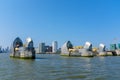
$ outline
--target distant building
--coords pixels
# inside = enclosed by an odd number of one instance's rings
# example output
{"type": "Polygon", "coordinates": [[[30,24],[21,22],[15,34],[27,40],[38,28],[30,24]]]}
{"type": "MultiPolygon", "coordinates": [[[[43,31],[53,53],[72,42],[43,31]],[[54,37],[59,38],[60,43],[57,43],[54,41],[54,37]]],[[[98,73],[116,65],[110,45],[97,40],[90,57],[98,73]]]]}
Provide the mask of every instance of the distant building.
{"type": "Polygon", "coordinates": [[[58,49],[58,45],[57,41],[53,41],[52,44],[52,52],[55,53],[56,53],[58,49]]]}
{"type": "Polygon", "coordinates": [[[0,46],[0,53],[2,53],[2,46],[0,46]]]}
{"type": "Polygon", "coordinates": [[[10,51],[8,46],[6,49],[5,47],[5,52],[8,53],[10,51]]]}
{"type": "Polygon", "coordinates": [[[3,49],[1,45],[0,47],[0,53],[9,53],[10,51],[9,47],[4,48],[3,49]]]}
{"type": "Polygon", "coordinates": [[[45,46],[45,52],[52,52],[52,46],[45,46]]]}
{"type": "Polygon", "coordinates": [[[117,48],[116,44],[110,44],[110,50],[114,51],[114,50],[118,49],[117,48]]]}
{"type": "Polygon", "coordinates": [[[45,51],[45,43],[40,43],[38,49],[39,47],[39,53],[44,53],[45,51]]]}

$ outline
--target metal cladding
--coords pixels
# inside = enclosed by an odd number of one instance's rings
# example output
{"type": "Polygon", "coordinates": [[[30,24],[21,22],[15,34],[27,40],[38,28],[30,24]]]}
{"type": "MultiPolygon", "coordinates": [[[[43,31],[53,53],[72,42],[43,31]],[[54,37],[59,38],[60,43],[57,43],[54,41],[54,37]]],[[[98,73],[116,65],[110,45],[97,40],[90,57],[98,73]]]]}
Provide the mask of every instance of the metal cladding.
{"type": "Polygon", "coordinates": [[[73,46],[71,42],[70,41],[66,41],[68,42],[65,42],[63,46],[61,48],[61,53],[65,53],[69,54],[69,50],[67,49],[73,48],[73,46]]]}
{"type": "Polygon", "coordinates": [[[23,58],[27,58],[34,59],[35,57],[35,51],[33,46],[33,42],[31,38],[27,38],[26,40],[26,44],[25,42],[24,46],[22,40],[18,37],[13,41],[13,45],[11,47],[11,52],[10,56],[13,57],[23,58]]]}
{"type": "Polygon", "coordinates": [[[68,49],[72,49],[73,47],[72,43],[69,41],[67,43],[67,47],[68,49]]]}
{"type": "Polygon", "coordinates": [[[86,42],[83,49],[79,49],[79,53],[81,53],[81,56],[84,57],[93,57],[94,55],[92,51],[92,44],[90,42],[86,42]]]}
{"type": "Polygon", "coordinates": [[[99,52],[101,52],[105,51],[105,45],[103,44],[99,44],[99,52]]]}
{"type": "Polygon", "coordinates": [[[84,46],[84,50],[85,49],[89,51],[93,50],[92,49],[92,44],[90,42],[86,42],[84,46]]]}
{"type": "Polygon", "coordinates": [[[13,45],[14,49],[16,47],[22,47],[23,45],[23,44],[22,40],[18,37],[14,40],[13,45]]]}
{"type": "Polygon", "coordinates": [[[33,48],[33,41],[30,37],[26,39],[26,47],[31,48],[33,48]]]}
{"type": "Polygon", "coordinates": [[[29,36],[26,40],[27,43],[31,42],[32,40],[29,36]]]}

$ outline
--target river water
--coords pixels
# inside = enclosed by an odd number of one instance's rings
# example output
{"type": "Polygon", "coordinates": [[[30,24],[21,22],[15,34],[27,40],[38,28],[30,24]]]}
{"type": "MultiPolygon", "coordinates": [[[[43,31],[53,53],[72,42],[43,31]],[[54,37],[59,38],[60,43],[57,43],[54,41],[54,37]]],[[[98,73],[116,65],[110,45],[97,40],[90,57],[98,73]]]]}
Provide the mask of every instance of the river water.
{"type": "Polygon", "coordinates": [[[86,58],[88,57],[67,57],[61,56],[58,54],[37,54],[37,58],[34,60],[29,60],[19,59],[11,58],[10,59],[9,54],[2,53],[4,54],[0,54],[0,80],[120,80],[120,56],[116,56],[100,57],[86,58]]]}

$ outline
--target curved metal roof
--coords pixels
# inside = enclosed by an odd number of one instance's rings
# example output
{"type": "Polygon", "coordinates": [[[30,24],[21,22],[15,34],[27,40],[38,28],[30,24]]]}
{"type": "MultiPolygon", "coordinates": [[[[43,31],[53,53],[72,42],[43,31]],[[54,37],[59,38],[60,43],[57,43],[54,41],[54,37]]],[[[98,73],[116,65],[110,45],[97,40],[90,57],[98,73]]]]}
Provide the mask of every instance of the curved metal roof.
{"type": "Polygon", "coordinates": [[[17,47],[18,44],[20,48],[21,46],[22,48],[23,44],[22,40],[18,37],[13,41],[13,47],[17,47]]]}

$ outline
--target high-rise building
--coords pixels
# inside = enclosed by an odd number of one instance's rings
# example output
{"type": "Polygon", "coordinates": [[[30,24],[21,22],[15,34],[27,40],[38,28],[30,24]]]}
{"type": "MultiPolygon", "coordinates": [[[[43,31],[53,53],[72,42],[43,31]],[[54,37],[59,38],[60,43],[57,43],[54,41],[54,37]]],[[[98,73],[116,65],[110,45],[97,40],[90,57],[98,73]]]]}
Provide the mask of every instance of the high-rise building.
{"type": "Polygon", "coordinates": [[[45,43],[40,43],[39,46],[39,53],[44,53],[45,51],[45,43]]]}
{"type": "Polygon", "coordinates": [[[52,46],[47,45],[46,47],[45,45],[45,52],[52,52],[52,46]]]}
{"type": "Polygon", "coordinates": [[[52,44],[52,52],[55,53],[56,53],[58,49],[58,45],[57,41],[53,41],[52,44]]]}

